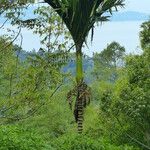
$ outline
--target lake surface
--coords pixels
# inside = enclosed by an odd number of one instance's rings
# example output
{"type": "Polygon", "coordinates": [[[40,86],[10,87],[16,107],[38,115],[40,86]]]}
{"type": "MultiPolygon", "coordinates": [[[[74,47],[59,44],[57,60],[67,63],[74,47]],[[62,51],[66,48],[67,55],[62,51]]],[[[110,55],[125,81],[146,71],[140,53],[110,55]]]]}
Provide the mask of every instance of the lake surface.
{"type": "MultiPolygon", "coordinates": [[[[99,52],[103,50],[107,45],[107,44],[113,42],[111,41],[116,41],[126,48],[126,52],[129,53],[139,53],[140,49],[139,51],[140,48],[137,48],[140,46],[139,37],[140,25],[145,21],[125,21],[119,22],[115,21],[117,22],[106,22],[101,25],[97,27],[95,27],[94,38],[92,43],[91,45],[90,38],[89,36],[88,41],[88,48],[86,47],[84,48],[84,52],[88,55],[92,56],[93,52],[99,52]]],[[[37,50],[40,48],[40,37],[32,33],[32,31],[28,31],[27,29],[23,29],[22,32],[23,37],[23,41],[22,46],[24,50],[30,51],[34,49],[37,50]]],[[[6,29],[1,29],[0,34],[8,33],[6,29]]],[[[15,42],[19,44],[19,37],[18,40],[15,42]]],[[[7,25],[7,27],[12,28],[10,25],[7,25]]]]}
{"type": "Polygon", "coordinates": [[[140,27],[142,23],[142,21],[127,21],[125,22],[107,22],[102,25],[103,26],[96,27],[94,37],[94,39],[91,46],[87,49],[87,53],[90,55],[92,55],[91,51],[92,49],[92,52],[98,52],[104,49],[107,45],[107,44],[113,42],[111,41],[116,41],[120,43],[120,44],[126,48],[126,52],[129,53],[138,53],[139,51],[140,42],[139,41],[139,35],[140,27]]]}

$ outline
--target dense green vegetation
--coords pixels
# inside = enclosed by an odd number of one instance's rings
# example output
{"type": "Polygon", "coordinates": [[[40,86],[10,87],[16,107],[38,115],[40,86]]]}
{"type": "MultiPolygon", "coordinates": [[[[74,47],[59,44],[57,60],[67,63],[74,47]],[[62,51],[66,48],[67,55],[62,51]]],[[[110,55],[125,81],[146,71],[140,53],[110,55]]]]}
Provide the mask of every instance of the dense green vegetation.
{"type": "MultiPolygon", "coordinates": [[[[140,38],[142,53],[138,55],[132,54],[126,56],[125,48],[115,41],[107,45],[105,49],[99,53],[95,53],[92,58],[88,57],[82,57],[83,66],[77,56],[78,52],[82,55],[82,45],[88,32],[93,26],[96,21],[91,23],[90,20],[87,24],[86,19],[78,23],[92,25],[86,28],[86,34],[80,35],[81,31],[76,35],[73,27],[68,25],[77,49],[79,39],[83,39],[79,50],[74,53],[69,51],[75,46],[68,48],[72,43],[71,37],[68,31],[61,21],[60,17],[53,11],[46,6],[39,7],[34,12],[38,17],[32,20],[24,20],[15,15],[23,11],[26,2],[9,5],[9,2],[4,0],[0,8],[0,13],[10,20],[12,24],[34,30],[34,32],[41,35],[41,42],[42,46],[37,52],[33,51],[29,52],[22,50],[21,45],[14,45],[15,36],[4,35],[0,37],[0,150],[150,150],[150,77],[150,42],[149,38],[150,32],[150,21],[145,22],[141,25],[140,38]],[[84,117],[78,118],[76,104],[81,98],[83,93],[84,97],[84,105],[88,108],[82,110],[84,113],[84,117]],[[83,75],[83,70],[85,70],[85,83],[81,86],[86,86],[81,93],[78,85],[83,75]],[[83,128],[82,134],[78,134],[81,119],[82,120],[83,128]],[[76,62],[79,67],[76,72],[74,71],[76,62]],[[61,41],[63,35],[65,41],[61,41]],[[92,66],[88,67],[91,62],[92,66]],[[86,105],[92,103],[88,106],[86,105]]],[[[103,11],[109,10],[112,13],[109,9],[116,5],[122,6],[122,1],[117,0],[111,1],[108,0],[103,6],[103,11]]],[[[91,9],[92,17],[102,17],[101,10],[99,10],[97,15],[92,11],[100,6],[95,7],[96,2],[91,9]]],[[[74,16],[79,15],[79,11],[75,9],[76,4],[71,3],[71,8],[76,14],[69,14],[74,16]]],[[[65,21],[70,23],[77,20],[70,20],[72,17],[65,21]]],[[[61,7],[65,9],[66,4],[61,7]]],[[[67,13],[64,10],[60,13],[67,13]]],[[[64,20],[67,18],[61,18],[64,20]]]]}

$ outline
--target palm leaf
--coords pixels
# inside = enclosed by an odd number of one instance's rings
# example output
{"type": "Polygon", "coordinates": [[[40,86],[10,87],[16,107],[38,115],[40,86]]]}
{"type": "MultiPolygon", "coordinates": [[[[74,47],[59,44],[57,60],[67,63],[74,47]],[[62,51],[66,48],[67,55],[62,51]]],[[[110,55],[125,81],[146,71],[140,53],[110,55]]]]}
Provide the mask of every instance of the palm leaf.
{"type": "Polygon", "coordinates": [[[111,16],[114,8],[115,12],[119,6],[123,7],[124,6],[123,2],[125,1],[123,0],[44,0],[53,7],[57,12],[65,23],[71,34],[75,43],[79,43],[79,41],[82,45],[91,28],[92,29],[94,26],[95,22],[103,21],[107,21],[108,20],[108,16],[105,16],[106,12],[109,12],[111,16]]]}

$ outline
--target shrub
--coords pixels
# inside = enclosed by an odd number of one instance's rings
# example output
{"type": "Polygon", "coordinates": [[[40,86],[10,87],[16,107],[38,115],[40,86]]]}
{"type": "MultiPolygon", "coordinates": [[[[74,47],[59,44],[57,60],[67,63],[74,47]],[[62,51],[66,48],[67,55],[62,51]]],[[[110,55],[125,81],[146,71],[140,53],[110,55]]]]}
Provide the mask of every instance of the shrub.
{"type": "Polygon", "coordinates": [[[118,146],[112,145],[109,143],[103,140],[97,140],[91,139],[91,138],[84,135],[66,135],[58,138],[56,138],[58,139],[53,142],[53,147],[57,148],[55,149],[58,150],[135,150],[134,148],[127,146],[118,146]]]}
{"type": "Polygon", "coordinates": [[[52,150],[52,148],[43,141],[41,137],[34,132],[32,131],[26,130],[20,127],[14,126],[1,126],[0,129],[0,150],[43,150],[50,149],[52,150]]]}

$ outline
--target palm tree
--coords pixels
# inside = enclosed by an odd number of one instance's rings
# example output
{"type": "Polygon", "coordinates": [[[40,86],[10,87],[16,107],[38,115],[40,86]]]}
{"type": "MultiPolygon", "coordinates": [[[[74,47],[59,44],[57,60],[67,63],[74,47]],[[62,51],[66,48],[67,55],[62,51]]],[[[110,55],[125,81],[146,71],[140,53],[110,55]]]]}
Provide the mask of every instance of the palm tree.
{"type": "Polygon", "coordinates": [[[76,92],[76,103],[74,113],[76,120],[78,124],[78,132],[82,134],[83,126],[83,110],[86,105],[87,101],[89,100],[89,96],[88,87],[84,82],[83,68],[82,59],[82,48],[85,41],[86,43],[86,37],[87,37],[90,30],[92,30],[92,37],[93,35],[93,31],[95,23],[100,21],[100,22],[108,20],[108,16],[106,16],[107,12],[109,12],[111,16],[113,11],[117,11],[118,6],[124,7],[123,6],[123,1],[125,0],[45,0],[45,2],[49,4],[58,14],[62,19],[69,31],[74,41],[76,49],[76,78],[77,86],[74,91],[76,92]]]}
{"type": "Polygon", "coordinates": [[[150,48],[150,37],[149,39],[150,35],[150,20],[147,21],[143,23],[142,22],[141,28],[142,30],[140,32],[140,40],[142,49],[145,50],[150,48]]]}

